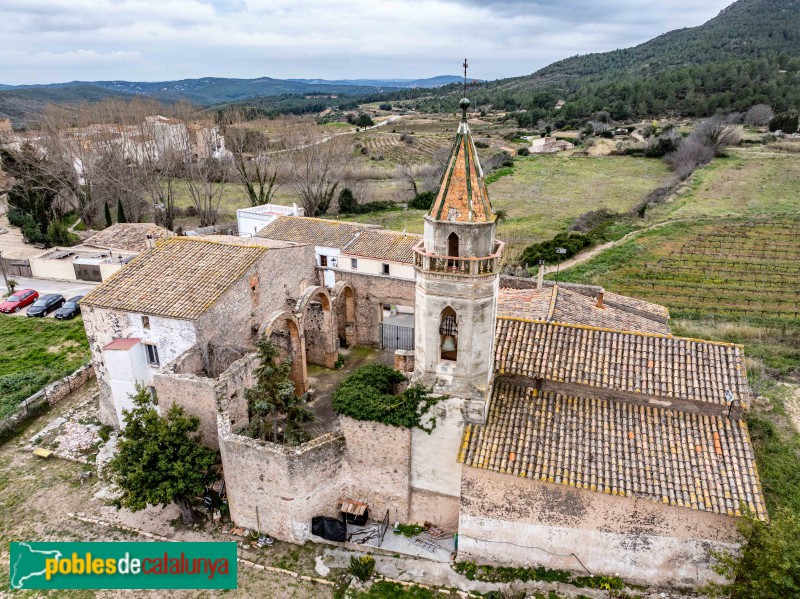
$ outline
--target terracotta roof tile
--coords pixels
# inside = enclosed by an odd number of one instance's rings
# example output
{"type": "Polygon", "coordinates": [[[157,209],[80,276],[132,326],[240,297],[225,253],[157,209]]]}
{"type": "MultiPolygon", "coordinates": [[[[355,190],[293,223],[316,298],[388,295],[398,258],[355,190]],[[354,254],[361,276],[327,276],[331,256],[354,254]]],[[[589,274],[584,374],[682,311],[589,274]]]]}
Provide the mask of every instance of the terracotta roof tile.
{"type": "Polygon", "coordinates": [[[374,227],[339,221],[306,217],[282,216],[271,222],[258,233],[258,237],[341,249],[353,241],[357,234],[367,230],[374,229],[374,227]]]}
{"type": "Polygon", "coordinates": [[[360,232],[353,241],[342,250],[342,254],[413,264],[414,260],[413,247],[420,241],[421,237],[417,235],[406,234],[388,231],[368,231],[360,232]]]}
{"type": "Polygon", "coordinates": [[[515,375],[659,397],[673,398],[727,406],[725,391],[730,390],[736,399],[747,405],[749,397],[742,347],[732,344],[709,342],[663,335],[611,330],[595,327],[499,317],[497,321],[495,344],[495,371],[501,374],[515,375]]]}
{"type": "Polygon", "coordinates": [[[699,414],[597,398],[560,394],[500,380],[495,383],[490,410],[485,425],[467,424],[458,460],[468,466],[615,495],[647,498],[658,503],[735,516],[740,516],[740,504],[744,503],[762,520],[767,514],[747,426],[743,420],[731,420],[722,415],[699,414]]]}
{"type": "Polygon", "coordinates": [[[105,249],[109,248],[133,252],[141,252],[147,249],[147,234],[152,235],[154,240],[163,239],[175,235],[168,230],[152,223],[117,223],[97,233],[86,240],[83,244],[105,249]]]}
{"type": "Polygon", "coordinates": [[[469,128],[464,119],[459,126],[449,160],[442,179],[438,193],[429,215],[438,220],[464,222],[488,222],[494,219],[487,188],[469,128]]]}
{"type": "Polygon", "coordinates": [[[81,305],[163,316],[178,319],[195,319],[203,313],[269,249],[262,247],[226,244],[184,237],[173,237],[158,242],[155,248],[142,253],[81,300],[81,305]]]}
{"type": "MultiPolygon", "coordinates": [[[[556,298],[553,310],[548,320],[558,322],[577,324],[631,331],[665,334],[670,334],[669,326],[665,323],[628,311],[619,309],[608,303],[604,297],[603,307],[597,307],[597,299],[557,286],[553,288],[556,298]]],[[[615,296],[616,299],[623,296],[615,296]]]]}

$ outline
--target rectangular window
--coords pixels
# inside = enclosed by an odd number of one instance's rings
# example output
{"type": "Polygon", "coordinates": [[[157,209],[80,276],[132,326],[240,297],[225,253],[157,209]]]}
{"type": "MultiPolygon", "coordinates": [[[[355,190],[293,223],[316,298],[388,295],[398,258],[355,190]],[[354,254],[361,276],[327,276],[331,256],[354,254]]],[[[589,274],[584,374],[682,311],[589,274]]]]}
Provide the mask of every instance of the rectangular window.
{"type": "Polygon", "coordinates": [[[389,275],[390,273],[389,268],[390,270],[390,265],[386,263],[383,263],[382,266],[382,274],[385,275],[389,275]]]}
{"type": "Polygon", "coordinates": [[[144,344],[146,352],[148,364],[152,366],[158,366],[160,365],[158,353],[156,346],[151,344],[144,344]]]}
{"type": "Polygon", "coordinates": [[[328,265],[328,263],[327,256],[323,255],[320,255],[320,266],[323,267],[327,267],[328,265]]]}
{"type": "Polygon", "coordinates": [[[141,317],[142,323],[142,325],[144,329],[149,330],[150,328],[150,324],[149,317],[147,316],[143,316],[141,317]]]}
{"type": "Polygon", "coordinates": [[[358,260],[354,258],[351,258],[351,269],[353,270],[357,270],[358,268],[358,260]]]}

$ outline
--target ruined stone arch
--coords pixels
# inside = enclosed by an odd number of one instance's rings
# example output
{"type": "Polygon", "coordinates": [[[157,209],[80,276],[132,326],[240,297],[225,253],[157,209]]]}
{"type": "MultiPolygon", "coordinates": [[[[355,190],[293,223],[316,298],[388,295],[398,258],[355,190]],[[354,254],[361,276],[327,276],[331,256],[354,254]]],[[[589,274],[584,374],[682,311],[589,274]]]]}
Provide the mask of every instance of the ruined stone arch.
{"type": "Polygon", "coordinates": [[[308,382],[304,333],[300,322],[295,315],[288,311],[277,311],[270,314],[259,330],[259,337],[266,335],[278,349],[281,360],[289,359],[291,364],[291,374],[296,393],[300,395],[308,391],[308,382]]]}
{"type": "Polygon", "coordinates": [[[333,302],[336,321],[337,334],[341,345],[345,347],[352,347],[356,342],[356,297],[354,289],[350,283],[343,281],[338,281],[334,287],[333,292],[333,302]]]}
{"type": "Polygon", "coordinates": [[[312,286],[305,291],[299,300],[295,308],[295,314],[301,324],[302,328],[306,351],[306,362],[333,369],[338,356],[338,350],[336,322],[333,310],[333,303],[328,289],[320,286],[312,286]]]}

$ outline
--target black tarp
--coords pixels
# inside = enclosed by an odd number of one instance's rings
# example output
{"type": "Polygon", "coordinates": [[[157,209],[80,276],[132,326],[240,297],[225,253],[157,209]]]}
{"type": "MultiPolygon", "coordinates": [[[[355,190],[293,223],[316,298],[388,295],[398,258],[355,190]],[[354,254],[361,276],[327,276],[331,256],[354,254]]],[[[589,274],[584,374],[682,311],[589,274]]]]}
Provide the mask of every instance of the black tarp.
{"type": "Polygon", "coordinates": [[[321,516],[312,517],[312,534],[327,540],[341,542],[346,541],[347,530],[347,526],[343,519],[338,519],[321,516]]]}

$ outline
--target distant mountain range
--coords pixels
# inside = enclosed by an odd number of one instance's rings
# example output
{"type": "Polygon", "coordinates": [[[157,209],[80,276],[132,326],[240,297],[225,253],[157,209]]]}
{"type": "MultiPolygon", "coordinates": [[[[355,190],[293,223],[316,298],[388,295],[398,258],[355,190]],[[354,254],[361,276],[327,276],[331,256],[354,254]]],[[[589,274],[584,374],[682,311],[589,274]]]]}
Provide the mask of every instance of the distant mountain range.
{"type": "Polygon", "coordinates": [[[0,84],[0,117],[10,118],[18,126],[27,118],[40,112],[46,103],[66,103],[101,100],[106,97],[120,97],[145,96],[167,102],[186,100],[201,106],[209,106],[256,98],[289,95],[337,95],[362,96],[395,90],[417,88],[432,88],[460,81],[458,76],[440,76],[424,79],[359,79],[353,80],[291,79],[284,80],[266,77],[247,79],[209,77],[204,78],[154,82],[110,81],[77,81],[50,84],[13,86],[0,84]]]}
{"type": "MultiPolygon", "coordinates": [[[[574,56],[554,63],[526,76],[498,80],[477,86],[469,94],[474,103],[519,112],[520,127],[530,127],[540,119],[582,119],[604,109],[619,119],[659,116],[669,113],[703,117],[719,111],[743,111],[757,103],[769,103],[777,110],[800,110],[800,0],[738,0],[720,12],[718,16],[699,26],[671,31],[637,46],[608,52],[574,56]],[[559,100],[566,102],[562,109],[554,110],[559,100]]],[[[420,110],[454,109],[459,97],[458,89],[447,88],[432,96],[430,92],[400,91],[392,95],[399,98],[428,96],[419,102],[420,110]]]]}

